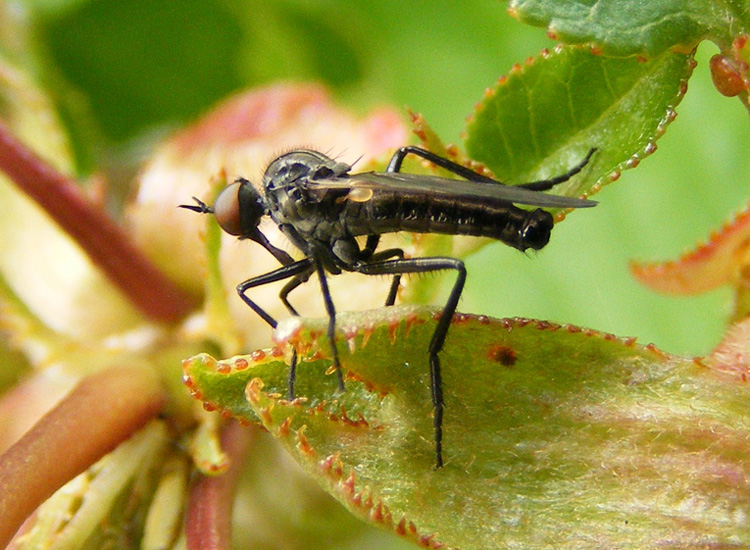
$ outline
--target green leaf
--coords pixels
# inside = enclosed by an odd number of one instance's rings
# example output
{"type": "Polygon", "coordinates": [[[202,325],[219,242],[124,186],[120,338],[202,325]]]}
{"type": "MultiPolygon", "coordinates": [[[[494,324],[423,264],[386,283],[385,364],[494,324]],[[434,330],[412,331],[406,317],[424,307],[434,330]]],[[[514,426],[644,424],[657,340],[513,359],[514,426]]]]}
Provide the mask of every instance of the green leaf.
{"type": "MultiPolygon", "coordinates": [[[[446,546],[467,549],[514,547],[621,548],[747,544],[750,531],[744,519],[749,511],[746,454],[747,387],[731,376],[705,367],[696,361],[669,356],[654,348],[586,329],[519,319],[498,320],[466,315],[456,316],[441,356],[445,399],[444,442],[445,468],[435,470],[427,346],[436,325],[434,308],[404,306],[337,316],[338,347],[346,377],[346,392],[337,396],[335,376],[323,374],[330,363],[325,320],[292,319],[280,325],[275,337],[280,344],[292,343],[300,352],[297,400],[285,400],[287,366],[281,361],[243,359],[248,402],[265,427],[285,444],[304,468],[356,515],[428,547],[446,546]]],[[[193,387],[205,395],[216,393],[222,382],[216,374],[202,379],[192,373],[193,387]]],[[[239,358],[227,362],[225,381],[238,374],[229,372],[239,358]]]]}
{"type": "Polygon", "coordinates": [[[692,56],[666,53],[649,62],[640,62],[634,58],[622,59],[597,56],[584,49],[561,47],[515,68],[509,77],[500,79],[496,87],[487,93],[467,127],[466,148],[471,157],[486,164],[500,180],[517,183],[550,177],[564,172],[581,160],[591,147],[598,150],[582,174],[556,187],[562,195],[578,195],[595,191],[601,185],[617,178],[621,170],[632,167],[656,149],[655,141],[664,133],[666,125],[675,117],[674,109],[681,99],[694,66],[692,56]]]}
{"type": "Polygon", "coordinates": [[[728,46],[736,35],[747,31],[750,26],[750,5],[746,2],[720,2],[708,0],[687,2],[680,0],[661,0],[646,2],[634,2],[627,0],[609,0],[594,2],[579,0],[511,0],[509,7],[510,13],[525,23],[537,26],[545,26],[551,36],[564,42],[577,44],[590,42],[606,54],[619,56],[640,55],[655,57],[669,49],[676,48],[686,51],[696,46],[701,40],[710,39],[723,47],[728,46]]]}

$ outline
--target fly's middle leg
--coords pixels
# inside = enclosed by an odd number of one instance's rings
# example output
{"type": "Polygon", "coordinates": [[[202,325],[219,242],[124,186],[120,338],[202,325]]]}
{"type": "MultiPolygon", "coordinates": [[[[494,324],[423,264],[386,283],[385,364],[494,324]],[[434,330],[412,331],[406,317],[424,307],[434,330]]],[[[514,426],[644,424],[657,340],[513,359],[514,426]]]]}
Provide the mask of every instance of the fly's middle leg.
{"type": "MultiPolygon", "coordinates": [[[[280,299],[288,311],[294,316],[299,316],[299,314],[289,301],[288,298],[289,293],[306,281],[311,271],[292,278],[282,289],[279,294],[280,299]]],[[[292,348],[292,353],[288,378],[288,399],[292,401],[295,397],[296,367],[298,359],[296,349],[292,348]]]]}
{"type": "Polygon", "coordinates": [[[369,275],[424,273],[449,269],[457,272],[457,277],[433,335],[429,347],[430,383],[432,401],[434,412],[433,420],[435,448],[436,468],[443,467],[442,449],[444,401],[442,383],[442,374],[439,354],[443,347],[446,339],[452,318],[454,314],[466,280],[466,269],[462,261],[454,258],[444,257],[397,259],[351,266],[352,270],[369,275]]]}
{"type": "Polygon", "coordinates": [[[338,385],[338,391],[344,392],[344,385],[343,376],[335,340],[335,323],[336,311],[330,293],[323,265],[319,261],[314,263],[320,283],[325,305],[329,320],[328,327],[328,337],[331,349],[333,366],[337,375],[338,385]]]}

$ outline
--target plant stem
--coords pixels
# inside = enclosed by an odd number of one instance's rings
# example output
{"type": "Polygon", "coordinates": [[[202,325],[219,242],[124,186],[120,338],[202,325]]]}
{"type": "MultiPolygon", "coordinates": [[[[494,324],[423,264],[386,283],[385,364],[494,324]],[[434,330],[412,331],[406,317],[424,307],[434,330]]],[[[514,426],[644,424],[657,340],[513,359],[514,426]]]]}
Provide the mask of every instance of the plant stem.
{"type": "Polygon", "coordinates": [[[231,546],[231,524],[234,495],[247,451],[253,437],[254,432],[236,422],[231,422],[225,428],[222,434],[222,446],[230,460],[230,465],[224,473],[214,477],[200,476],[192,488],[186,514],[186,524],[187,546],[189,550],[200,548],[204,550],[228,550],[231,546]]]}
{"type": "Polygon", "coordinates": [[[167,322],[179,320],[190,311],[194,300],[161,272],[132,242],[122,228],[113,222],[106,213],[89,202],[73,179],[60,173],[17,139],[6,125],[0,122],[0,169],[24,192],[42,207],[82,248],[92,260],[144,315],[155,321],[167,322]]]}
{"type": "Polygon", "coordinates": [[[112,367],[87,377],[0,458],[0,548],[4,548],[26,517],[65,483],[85,470],[143,426],[161,410],[164,394],[158,378],[152,370],[132,366],[112,367]]]}

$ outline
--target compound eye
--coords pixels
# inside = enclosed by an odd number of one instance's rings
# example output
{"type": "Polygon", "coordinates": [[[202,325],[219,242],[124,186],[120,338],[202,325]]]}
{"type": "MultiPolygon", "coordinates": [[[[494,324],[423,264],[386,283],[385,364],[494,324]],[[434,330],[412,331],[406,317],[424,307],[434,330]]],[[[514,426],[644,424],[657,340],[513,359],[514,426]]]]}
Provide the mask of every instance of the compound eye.
{"type": "Polygon", "coordinates": [[[240,209],[239,190],[242,182],[238,181],[224,188],[218,196],[213,207],[214,215],[221,228],[230,235],[238,236],[242,234],[240,209]]]}

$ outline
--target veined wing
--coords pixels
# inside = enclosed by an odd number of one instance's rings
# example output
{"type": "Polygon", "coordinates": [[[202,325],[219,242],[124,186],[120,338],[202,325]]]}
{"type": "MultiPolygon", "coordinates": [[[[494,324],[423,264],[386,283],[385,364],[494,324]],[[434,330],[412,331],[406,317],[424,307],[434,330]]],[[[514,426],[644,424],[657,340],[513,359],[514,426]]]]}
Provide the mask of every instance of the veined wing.
{"type": "Polygon", "coordinates": [[[501,183],[481,182],[462,179],[453,179],[439,176],[394,172],[364,172],[327,179],[308,180],[307,184],[310,188],[325,189],[351,189],[353,200],[358,201],[368,200],[367,192],[376,193],[380,191],[404,195],[411,194],[422,194],[426,197],[433,196],[460,199],[478,199],[553,208],[575,208],[592,207],[596,205],[596,201],[550,194],[501,183]]]}

